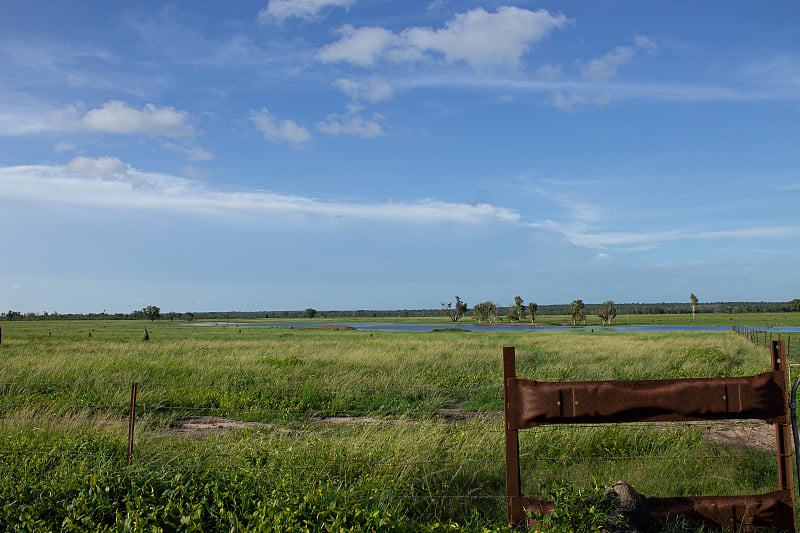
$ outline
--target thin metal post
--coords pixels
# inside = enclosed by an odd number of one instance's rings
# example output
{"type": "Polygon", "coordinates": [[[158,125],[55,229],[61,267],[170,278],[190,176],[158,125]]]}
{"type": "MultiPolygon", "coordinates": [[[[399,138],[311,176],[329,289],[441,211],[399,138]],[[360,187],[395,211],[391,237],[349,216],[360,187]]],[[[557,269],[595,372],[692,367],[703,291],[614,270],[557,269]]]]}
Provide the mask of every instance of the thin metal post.
{"type": "Polygon", "coordinates": [[[515,347],[503,347],[503,353],[505,424],[506,472],[506,483],[508,518],[509,522],[514,525],[520,523],[524,517],[521,501],[518,431],[516,427],[516,413],[518,408],[515,394],[512,399],[510,381],[516,379],[515,360],[515,347]]]}
{"type": "Polygon", "coordinates": [[[130,465],[131,457],[133,452],[135,420],[135,414],[137,390],[138,382],[133,382],[131,385],[131,396],[129,414],[129,421],[128,444],[126,460],[126,465],[130,465]]]}

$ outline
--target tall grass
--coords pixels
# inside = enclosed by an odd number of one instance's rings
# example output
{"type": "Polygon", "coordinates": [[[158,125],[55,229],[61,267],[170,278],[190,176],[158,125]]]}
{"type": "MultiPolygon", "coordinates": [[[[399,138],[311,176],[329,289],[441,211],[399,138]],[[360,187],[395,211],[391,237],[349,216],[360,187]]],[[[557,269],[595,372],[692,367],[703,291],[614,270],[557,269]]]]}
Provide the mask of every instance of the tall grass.
{"type": "MultiPolygon", "coordinates": [[[[733,333],[585,334],[529,332],[493,333],[391,333],[272,328],[193,327],[163,323],[57,322],[4,324],[0,358],[0,529],[29,531],[94,530],[361,531],[491,531],[505,529],[503,426],[496,416],[478,416],[457,422],[435,415],[436,410],[502,411],[501,346],[516,345],[518,376],[540,380],[635,379],[744,375],[769,370],[767,353],[733,333]],[[200,413],[263,422],[250,428],[202,437],[177,432],[182,418],[200,413]],[[134,458],[130,467],[125,467],[129,382],[141,382],[134,458]],[[354,424],[311,423],[309,415],[331,415],[338,411],[370,416],[354,424]],[[140,340],[144,325],[150,330],[150,342],[140,340]]],[[[542,427],[520,433],[524,495],[547,498],[555,486],[584,492],[623,479],[647,495],[727,494],[750,493],[776,484],[775,459],[746,447],[710,445],[700,427],[627,425],[603,427],[542,427]]]]}

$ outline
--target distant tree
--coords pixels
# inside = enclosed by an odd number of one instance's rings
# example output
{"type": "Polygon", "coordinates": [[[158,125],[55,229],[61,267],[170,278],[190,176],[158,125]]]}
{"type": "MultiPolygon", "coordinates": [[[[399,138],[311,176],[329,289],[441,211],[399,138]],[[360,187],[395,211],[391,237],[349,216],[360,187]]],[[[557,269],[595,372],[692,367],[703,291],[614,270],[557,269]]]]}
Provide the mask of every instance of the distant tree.
{"type": "Polygon", "coordinates": [[[195,320],[195,316],[194,313],[190,312],[188,312],[184,314],[184,317],[183,317],[186,322],[192,322],[195,320]]]}
{"type": "Polygon", "coordinates": [[[474,319],[481,323],[491,318],[493,314],[496,316],[496,305],[490,301],[485,301],[474,306],[473,313],[474,319]]]}
{"type": "Polygon", "coordinates": [[[476,319],[481,323],[486,320],[496,321],[497,317],[497,305],[490,301],[486,301],[478,304],[474,307],[474,311],[476,319]]]}
{"type": "Polygon", "coordinates": [[[409,311],[406,309],[404,309],[402,313],[402,316],[405,318],[409,317],[409,311]]]}
{"type": "Polygon", "coordinates": [[[585,306],[582,300],[578,299],[572,301],[570,305],[570,312],[572,317],[573,325],[576,325],[578,320],[585,321],[585,306]]]}
{"type": "Polygon", "coordinates": [[[532,302],[527,305],[531,320],[531,323],[534,323],[535,318],[535,314],[538,308],[538,307],[537,303],[532,302]]]}
{"type": "Polygon", "coordinates": [[[150,319],[152,322],[161,318],[160,308],[156,306],[150,305],[138,311],[131,313],[131,317],[137,319],[150,319]]]}
{"type": "Polygon", "coordinates": [[[11,310],[9,310],[6,314],[5,316],[6,320],[16,320],[22,318],[22,314],[19,312],[11,310]]]}
{"type": "Polygon", "coordinates": [[[305,317],[309,319],[313,319],[316,315],[317,313],[316,309],[312,308],[308,308],[306,309],[305,310],[305,317]]]}
{"type": "Polygon", "coordinates": [[[690,293],[690,303],[692,311],[692,321],[693,319],[694,321],[695,317],[696,308],[698,304],[698,300],[695,294],[694,293],[690,293]]]}
{"type": "Polygon", "coordinates": [[[484,311],[483,304],[476,304],[473,309],[473,319],[479,323],[482,324],[484,320],[487,320],[489,314],[485,314],[484,311]]]}
{"type": "Polygon", "coordinates": [[[521,322],[525,314],[525,308],[523,300],[519,295],[514,297],[515,303],[514,307],[517,314],[517,320],[521,322]]]}
{"type": "Polygon", "coordinates": [[[442,310],[445,315],[450,317],[451,321],[457,322],[464,314],[468,308],[467,304],[461,300],[459,296],[456,296],[456,303],[454,309],[452,302],[445,303],[441,301],[442,310]]]}
{"type": "Polygon", "coordinates": [[[790,301],[791,311],[796,312],[800,312],[800,299],[794,299],[790,301]]]}
{"type": "Polygon", "coordinates": [[[611,322],[616,315],[617,311],[613,301],[609,300],[602,303],[598,308],[596,313],[599,318],[601,318],[603,325],[610,325],[611,322]]]}

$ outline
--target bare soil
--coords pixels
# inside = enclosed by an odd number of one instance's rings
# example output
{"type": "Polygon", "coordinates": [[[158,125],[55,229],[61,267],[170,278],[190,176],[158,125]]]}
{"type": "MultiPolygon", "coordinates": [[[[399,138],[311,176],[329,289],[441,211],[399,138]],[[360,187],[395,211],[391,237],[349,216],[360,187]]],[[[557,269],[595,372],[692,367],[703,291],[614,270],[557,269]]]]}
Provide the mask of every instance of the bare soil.
{"type": "Polygon", "coordinates": [[[730,444],[750,447],[761,451],[772,452],[776,450],[775,430],[773,425],[759,420],[750,420],[746,421],[721,421],[709,426],[707,430],[706,441],[717,444],[730,444]]]}
{"type": "MultiPolygon", "coordinates": [[[[711,443],[744,446],[767,452],[774,451],[776,446],[774,425],[757,420],[746,421],[720,421],[703,427],[706,432],[706,440],[711,443]]],[[[206,416],[188,418],[176,421],[167,431],[173,434],[199,438],[218,435],[234,430],[255,429],[278,431],[288,434],[300,433],[300,430],[293,430],[279,424],[238,421],[227,417],[206,416]]],[[[315,417],[308,420],[311,425],[343,425],[385,423],[396,425],[417,424],[413,421],[380,419],[371,417],[341,416],[315,417]]],[[[443,420],[430,424],[439,426],[471,420],[482,416],[487,422],[502,419],[502,412],[481,414],[464,412],[457,409],[442,409],[443,420]]]]}

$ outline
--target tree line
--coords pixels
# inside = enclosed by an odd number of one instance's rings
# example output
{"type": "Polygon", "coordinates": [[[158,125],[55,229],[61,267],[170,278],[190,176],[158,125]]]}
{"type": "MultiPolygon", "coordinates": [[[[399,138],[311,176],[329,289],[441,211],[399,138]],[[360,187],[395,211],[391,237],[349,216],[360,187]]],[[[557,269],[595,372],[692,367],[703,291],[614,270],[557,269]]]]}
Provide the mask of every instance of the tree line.
{"type": "Polygon", "coordinates": [[[505,320],[516,321],[535,320],[535,316],[573,315],[573,311],[579,311],[574,316],[576,322],[584,320],[586,315],[602,312],[612,320],[618,314],[677,314],[702,313],[731,313],[800,312],[800,299],[796,298],[785,302],[704,302],[694,301],[684,302],[636,303],[615,303],[610,300],[597,304],[585,304],[580,300],[575,300],[569,304],[549,304],[541,305],[531,302],[526,304],[518,295],[510,305],[503,306],[487,301],[469,308],[466,303],[457,296],[455,304],[451,303],[449,308],[443,303],[443,308],[383,310],[355,309],[318,312],[312,308],[301,310],[265,311],[187,312],[183,313],[173,312],[162,313],[157,306],[150,306],[127,313],[83,313],[34,312],[24,313],[10,309],[6,312],[0,312],[0,319],[9,321],[16,320],[86,320],[107,319],[126,320],[130,319],[171,320],[224,320],[250,318],[266,318],[273,319],[319,317],[333,319],[348,317],[356,318],[385,317],[433,317],[447,310],[448,316],[457,317],[471,316],[478,322],[505,320]],[[584,305],[581,312],[580,306],[573,308],[577,301],[584,305]]]}

